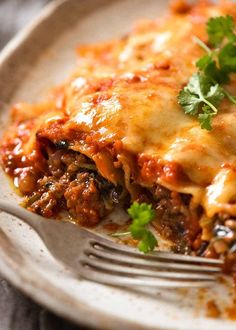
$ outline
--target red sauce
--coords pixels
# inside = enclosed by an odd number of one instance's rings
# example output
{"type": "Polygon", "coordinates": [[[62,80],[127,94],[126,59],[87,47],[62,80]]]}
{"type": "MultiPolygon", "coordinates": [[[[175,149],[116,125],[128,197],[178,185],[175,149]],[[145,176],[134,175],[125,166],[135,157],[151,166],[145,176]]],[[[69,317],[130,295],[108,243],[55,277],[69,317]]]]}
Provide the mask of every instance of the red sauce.
{"type": "Polygon", "coordinates": [[[231,319],[232,320],[236,320],[236,304],[235,306],[227,307],[225,310],[225,311],[227,318],[231,319]]]}
{"type": "Polygon", "coordinates": [[[140,169],[140,175],[141,181],[149,184],[157,182],[157,178],[167,183],[175,185],[182,182],[186,182],[187,178],[183,172],[182,167],[178,164],[174,162],[170,163],[165,163],[159,158],[143,154],[138,156],[138,165],[140,169]]]}
{"type": "Polygon", "coordinates": [[[119,225],[115,223],[106,223],[108,224],[104,224],[103,227],[104,229],[111,233],[117,232],[119,228],[119,225]]]}
{"type": "Polygon", "coordinates": [[[221,312],[219,308],[215,302],[216,301],[210,300],[209,300],[206,305],[206,316],[210,317],[211,318],[219,318],[221,316],[221,312]]]}
{"type": "Polygon", "coordinates": [[[172,0],[170,6],[171,11],[178,14],[184,14],[188,12],[191,8],[191,5],[185,0],[172,0]]]}

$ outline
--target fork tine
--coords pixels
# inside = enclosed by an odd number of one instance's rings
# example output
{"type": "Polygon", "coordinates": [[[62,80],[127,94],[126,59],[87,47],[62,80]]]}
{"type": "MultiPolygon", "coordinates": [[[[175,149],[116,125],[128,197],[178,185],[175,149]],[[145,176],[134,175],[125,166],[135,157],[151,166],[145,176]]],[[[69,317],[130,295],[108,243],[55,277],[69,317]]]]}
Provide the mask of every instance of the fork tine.
{"type": "Polygon", "coordinates": [[[197,273],[175,272],[163,271],[151,269],[140,268],[130,266],[126,266],[112,263],[103,259],[91,258],[87,259],[82,259],[80,263],[85,264],[91,267],[95,267],[98,269],[102,270],[107,273],[108,272],[123,274],[125,276],[129,276],[136,275],[148,277],[158,278],[162,278],[178,280],[193,280],[206,281],[210,280],[211,281],[216,279],[215,274],[210,275],[203,273],[197,273]]]}
{"type": "Polygon", "coordinates": [[[105,284],[108,284],[118,286],[129,286],[127,287],[136,286],[150,287],[163,288],[187,288],[189,287],[194,288],[211,286],[214,282],[214,280],[202,281],[190,281],[161,279],[151,277],[133,276],[132,277],[124,276],[124,274],[119,275],[115,274],[110,274],[104,273],[104,271],[99,269],[94,266],[89,265],[85,264],[81,269],[80,274],[85,278],[89,280],[105,284]]]}
{"type": "Polygon", "coordinates": [[[92,256],[100,258],[104,258],[108,260],[113,263],[115,262],[122,264],[137,265],[145,267],[152,267],[156,269],[176,270],[183,270],[187,272],[211,272],[216,273],[222,270],[221,268],[216,266],[215,267],[203,265],[189,264],[184,264],[173,262],[156,260],[150,260],[150,259],[134,257],[130,255],[122,253],[123,254],[119,254],[119,250],[114,251],[102,249],[97,249],[88,249],[84,250],[84,254],[88,256],[92,256]]]}
{"type": "Polygon", "coordinates": [[[198,257],[192,256],[173,253],[167,252],[162,252],[158,251],[150,252],[149,254],[145,255],[141,253],[134,248],[128,246],[115,243],[112,241],[104,239],[103,239],[99,242],[92,241],[91,244],[94,247],[101,248],[109,250],[116,251],[120,253],[127,254],[141,258],[153,260],[165,260],[172,261],[189,263],[193,264],[196,263],[216,265],[222,265],[223,261],[219,259],[215,259],[202,257],[198,257]]]}

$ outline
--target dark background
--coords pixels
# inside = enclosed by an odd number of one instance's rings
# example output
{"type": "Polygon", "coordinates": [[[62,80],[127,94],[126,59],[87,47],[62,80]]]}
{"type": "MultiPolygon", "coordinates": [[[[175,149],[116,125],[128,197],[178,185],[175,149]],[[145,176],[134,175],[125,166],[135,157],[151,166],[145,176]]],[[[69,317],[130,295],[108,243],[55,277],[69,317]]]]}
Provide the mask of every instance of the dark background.
{"type": "MultiPolygon", "coordinates": [[[[85,327],[78,327],[56,316],[52,313],[39,306],[23,295],[9,284],[6,280],[0,277],[0,330],[85,330],[85,327]]],[[[34,18],[43,6],[51,0],[0,0],[0,49],[25,25],[34,18]]]]}

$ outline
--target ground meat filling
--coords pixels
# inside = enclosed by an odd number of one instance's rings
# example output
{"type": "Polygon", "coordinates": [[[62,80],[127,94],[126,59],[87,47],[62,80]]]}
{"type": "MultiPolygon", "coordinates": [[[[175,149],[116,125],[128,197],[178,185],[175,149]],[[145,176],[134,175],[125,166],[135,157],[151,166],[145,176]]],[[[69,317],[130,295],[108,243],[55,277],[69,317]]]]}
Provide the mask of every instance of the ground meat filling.
{"type": "MultiPolygon", "coordinates": [[[[68,211],[72,218],[79,221],[83,226],[94,226],[105,216],[126,196],[126,202],[129,195],[124,193],[124,189],[120,186],[115,186],[98,174],[95,163],[84,155],[69,149],[66,141],[61,141],[60,144],[53,145],[46,141],[42,145],[42,154],[46,161],[46,165],[44,170],[41,174],[37,173],[32,173],[32,169],[26,172],[24,179],[21,177],[19,181],[20,190],[26,195],[25,204],[28,209],[41,215],[47,217],[55,217],[59,212],[64,210],[68,211]],[[25,184],[26,182],[31,183],[30,177],[37,177],[37,183],[34,182],[34,189],[29,189],[29,184],[25,184]]],[[[193,221],[190,221],[189,208],[189,199],[187,195],[183,197],[179,194],[171,191],[159,185],[155,186],[144,191],[145,201],[140,196],[140,202],[144,201],[152,204],[156,210],[157,218],[153,224],[157,231],[162,233],[162,236],[175,242],[178,247],[179,251],[186,252],[186,247],[190,247],[190,241],[196,236],[199,231],[199,226],[193,226],[193,221]]]]}
{"type": "Polygon", "coordinates": [[[232,272],[236,274],[236,218],[231,217],[227,214],[219,214],[209,223],[204,223],[203,228],[202,237],[208,239],[202,243],[205,243],[205,248],[203,251],[202,255],[213,258],[218,258],[222,257],[225,262],[224,265],[224,269],[226,273],[232,272]]]}
{"type": "Polygon", "coordinates": [[[47,149],[46,156],[48,159],[46,172],[37,180],[37,189],[26,197],[25,203],[27,208],[46,217],[51,217],[56,215],[63,210],[67,210],[74,220],[78,220],[82,225],[89,226],[94,226],[119,203],[122,191],[122,187],[113,185],[102,177],[97,173],[95,164],[87,157],[71,150],[58,150],[51,147],[47,149]]]}
{"type": "Polygon", "coordinates": [[[175,251],[177,252],[186,253],[190,251],[192,247],[192,243],[200,232],[200,228],[198,218],[191,214],[189,206],[189,203],[191,199],[191,195],[186,195],[171,191],[166,188],[157,184],[153,187],[151,191],[154,201],[154,205],[156,212],[156,218],[157,220],[153,222],[153,225],[160,234],[165,238],[174,242],[175,242],[175,251]]]}
{"type": "MultiPolygon", "coordinates": [[[[45,217],[55,217],[62,211],[68,211],[73,220],[85,226],[94,226],[113,210],[117,204],[122,204],[126,210],[130,205],[132,199],[124,187],[114,185],[99,174],[94,162],[86,156],[72,150],[68,149],[69,145],[66,141],[61,141],[56,144],[40,140],[38,155],[34,162],[30,160],[22,163],[19,156],[14,162],[11,157],[11,152],[5,154],[5,171],[14,177],[14,181],[25,198],[25,205],[28,209],[45,217]]],[[[192,211],[190,207],[191,195],[183,194],[169,190],[162,186],[156,184],[151,187],[143,186],[138,186],[136,200],[140,203],[144,202],[152,204],[156,212],[156,219],[151,223],[158,234],[174,243],[174,252],[189,253],[210,257],[221,257],[226,260],[225,265],[226,271],[232,270],[236,271],[236,219],[226,214],[219,214],[212,219],[205,218],[203,209],[192,211]]]]}

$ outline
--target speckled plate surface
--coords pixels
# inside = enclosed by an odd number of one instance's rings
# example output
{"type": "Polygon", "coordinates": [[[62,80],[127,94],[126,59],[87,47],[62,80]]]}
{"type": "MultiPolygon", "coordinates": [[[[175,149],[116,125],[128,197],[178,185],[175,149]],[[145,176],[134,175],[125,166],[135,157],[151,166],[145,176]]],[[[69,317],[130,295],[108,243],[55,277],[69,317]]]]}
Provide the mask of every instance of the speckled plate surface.
{"type": "MultiPolygon", "coordinates": [[[[52,258],[39,238],[29,227],[17,220],[0,212],[0,271],[4,277],[38,302],[57,313],[78,323],[82,323],[104,330],[136,329],[197,330],[236,330],[236,322],[230,321],[225,318],[225,309],[230,302],[230,287],[221,284],[217,285],[212,290],[184,290],[180,291],[172,290],[130,290],[111,287],[90,282],[73,276],[71,272],[52,258]],[[217,301],[222,313],[222,319],[207,318],[205,306],[208,300],[212,300],[217,301]]],[[[9,44],[0,55],[0,100],[1,132],[6,124],[9,113],[8,110],[11,104],[18,100],[35,101],[43,97],[53,85],[59,84],[73,70],[76,58],[75,49],[78,44],[85,43],[117,37],[127,32],[132,25],[133,21],[140,17],[155,17],[163,14],[168,4],[166,0],[69,0],[67,1],[58,1],[49,5],[38,18],[9,44]]],[[[0,171],[0,190],[1,198],[8,198],[15,204],[19,198],[12,190],[8,180],[0,171]]]]}

